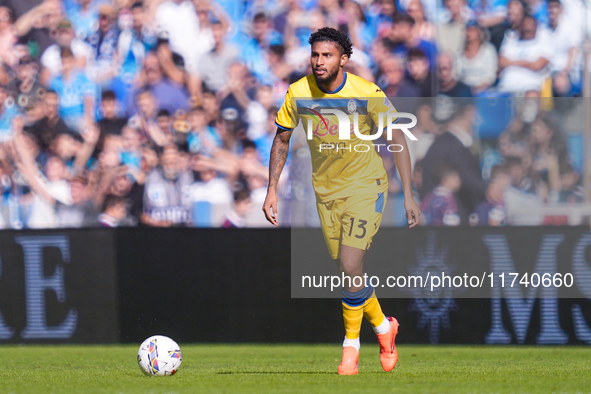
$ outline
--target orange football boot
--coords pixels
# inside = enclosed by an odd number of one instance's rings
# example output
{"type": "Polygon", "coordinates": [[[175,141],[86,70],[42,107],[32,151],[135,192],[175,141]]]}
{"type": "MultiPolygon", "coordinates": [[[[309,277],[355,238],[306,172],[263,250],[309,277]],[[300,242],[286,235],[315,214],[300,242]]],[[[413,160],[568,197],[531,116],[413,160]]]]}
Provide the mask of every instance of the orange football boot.
{"type": "Polygon", "coordinates": [[[338,368],[338,375],[358,375],[358,367],[359,351],[354,348],[355,347],[349,346],[343,347],[343,352],[342,361],[338,368]]]}
{"type": "Polygon", "coordinates": [[[395,344],[395,338],[398,332],[399,324],[395,318],[391,317],[386,317],[390,322],[390,331],[385,334],[379,334],[377,335],[380,346],[380,360],[384,371],[388,372],[394,369],[398,360],[398,355],[395,344]]]}

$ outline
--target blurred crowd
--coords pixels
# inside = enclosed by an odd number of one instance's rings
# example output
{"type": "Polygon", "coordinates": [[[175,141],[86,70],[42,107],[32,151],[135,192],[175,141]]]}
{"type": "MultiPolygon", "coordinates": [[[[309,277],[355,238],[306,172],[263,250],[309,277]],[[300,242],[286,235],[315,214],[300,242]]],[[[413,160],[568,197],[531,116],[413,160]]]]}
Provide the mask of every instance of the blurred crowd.
{"type": "Polygon", "coordinates": [[[419,145],[413,156],[415,162],[413,184],[423,212],[422,223],[436,226],[479,225],[497,226],[506,224],[519,225],[583,224],[586,215],[571,216],[565,211],[560,214],[545,212],[544,206],[562,204],[566,207],[576,207],[585,200],[581,181],[583,149],[571,149],[575,154],[569,152],[568,145],[581,144],[580,134],[568,135],[565,131],[566,117],[577,118],[575,122],[577,130],[584,130],[584,104],[573,100],[551,100],[532,97],[501,101],[502,110],[491,111],[489,100],[474,101],[440,97],[418,107],[419,126],[416,131],[419,145]],[[488,112],[499,126],[500,135],[490,138],[473,139],[471,132],[478,117],[488,112]]]}
{"type": "MultiPolygon", "coordinates": [[[[0,228],[39,228],[123,225],[233,227],[266,225],[260,210],[266,191],[269,154],[276,128],[274,121],[289,84],[310,73],[308,36],[320,27],[330,26],[347,32],[355,46],[346,70],[378,84],[389,97],[509,98],[572,97],[581,96],[586,11],[581,0],[248,0],[0,0],[0,228]]],[[[536,100],[533,115],[516,116],[491,141],[488,151],[474,143],[473,105],[464,106],[447,122],[433,121],[433,105],[417,105],[421,144],[416,148],[414,183],[428,225],[505,224],[505,199],[538,202],[581,202],[580,169],[572,165],[564,134],[536,100]]],[[[288,207],[291,197],[289,162],[280,183],[280,197],[288,207]]],[[[400,193],[391,158],[385,159],[393,178],[391,194],[400,193]]],[[[285,209],[283,224],[289,225],[289,209],[285,209]]]]}

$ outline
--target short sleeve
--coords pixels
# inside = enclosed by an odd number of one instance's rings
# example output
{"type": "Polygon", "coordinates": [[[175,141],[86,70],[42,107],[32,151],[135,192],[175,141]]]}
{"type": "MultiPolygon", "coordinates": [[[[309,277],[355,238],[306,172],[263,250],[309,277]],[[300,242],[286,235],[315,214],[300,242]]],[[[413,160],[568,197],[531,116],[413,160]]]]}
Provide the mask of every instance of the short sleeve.
{"type": "Polygon", "coordinates": [[[277,115],[275,122],[278,127],[285,130],[290,130],[296,127],[294,115],[292,108],[292,98],[291,89],[288,90],[285,96],[285,99],[277,115]]]}
{"type": "MultiPolygon", "coordinates": [[[[379,118],[380,114],[396,113],[396,110],[389,99],[381,89],[377,85],[373,85],[372,89],[372,93],[369,97],[368,110],[372,120],[376,124],[374,125],[379,125],[379,118]]],[[[397,117],[393,119],[396,121],[397,117]]],[[[383,122],[385,125],[385,118],[383,122]]]]}

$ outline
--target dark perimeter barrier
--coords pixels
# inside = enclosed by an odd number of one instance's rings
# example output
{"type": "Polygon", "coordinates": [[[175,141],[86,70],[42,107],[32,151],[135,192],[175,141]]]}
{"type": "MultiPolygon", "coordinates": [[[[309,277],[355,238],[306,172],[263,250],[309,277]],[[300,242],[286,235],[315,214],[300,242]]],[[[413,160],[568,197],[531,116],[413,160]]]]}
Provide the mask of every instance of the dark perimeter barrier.
{"type": "MultiPolygon", "coordinates": [[[[170,336],[179,342],[306,342],[340,342],[344,336],[339,298],[293,298],[292,235],[290,229],[185,229],[122,228],[33,231],[0,231],[0,343],[138,343],[150,335],[159,334],[170,336]]],[[[368,271],[380,249],[391,247],[404,253],[392,261],[410,267],[421,262],[421,250],[433,248],[447,251],[445,262],[440,256],[440,263],[470,263],[499,275],[506,265],[518,271],[542,274],[553,265],[557,271],[573,273],[576,282],[568,294],[557,291],[555,298],[544,296],[548,289],[522,290],[523,297],[512,296],[508,290],[491,289],[489,298],[463,298],[460,291],[443,298],[409,294],[400,298],[381,298],[384,312],[396,316],[401,322],[399,343],[591,344],[591,295],[585,281],[591,271],[591,236],[588,228],[576,227],[515,228],[422,228],[413,230],[394,228],[382,228],[367,257],[368,271]]],[[[334,270],[317,229],[295,230],[306,231],[311,241],[308,248],[317,248],[326,254],[326,266],[334,270]]],[[[371,328],[364,322],[362,341],[375,341],[371,328]]]]}

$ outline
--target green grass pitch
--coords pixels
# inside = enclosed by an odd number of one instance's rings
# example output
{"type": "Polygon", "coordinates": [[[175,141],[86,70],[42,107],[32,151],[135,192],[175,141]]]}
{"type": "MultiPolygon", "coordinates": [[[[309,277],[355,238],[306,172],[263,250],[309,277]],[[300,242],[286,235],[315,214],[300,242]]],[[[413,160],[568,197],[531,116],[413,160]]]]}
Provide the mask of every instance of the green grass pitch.
{"type": "Polygon", "coordinates": [[[359,376],[338,376],[335,372],[340,359],[340,345],[237,345],[181,344],[183,363],[178,373],[170,377],[147,377],[142,374],[136,362],[137,346],[1,346],[0,393],[152,393],[239,392],[327,392],[344,393],[357,392],[460,393],[567,392],[591,392],[591,347],[496,347],[474,346],[398,346],[400,358],[396,369],[388,374],[382,371],[379,362],[377,344],[367,344],[361,348],[359,376]]]}

